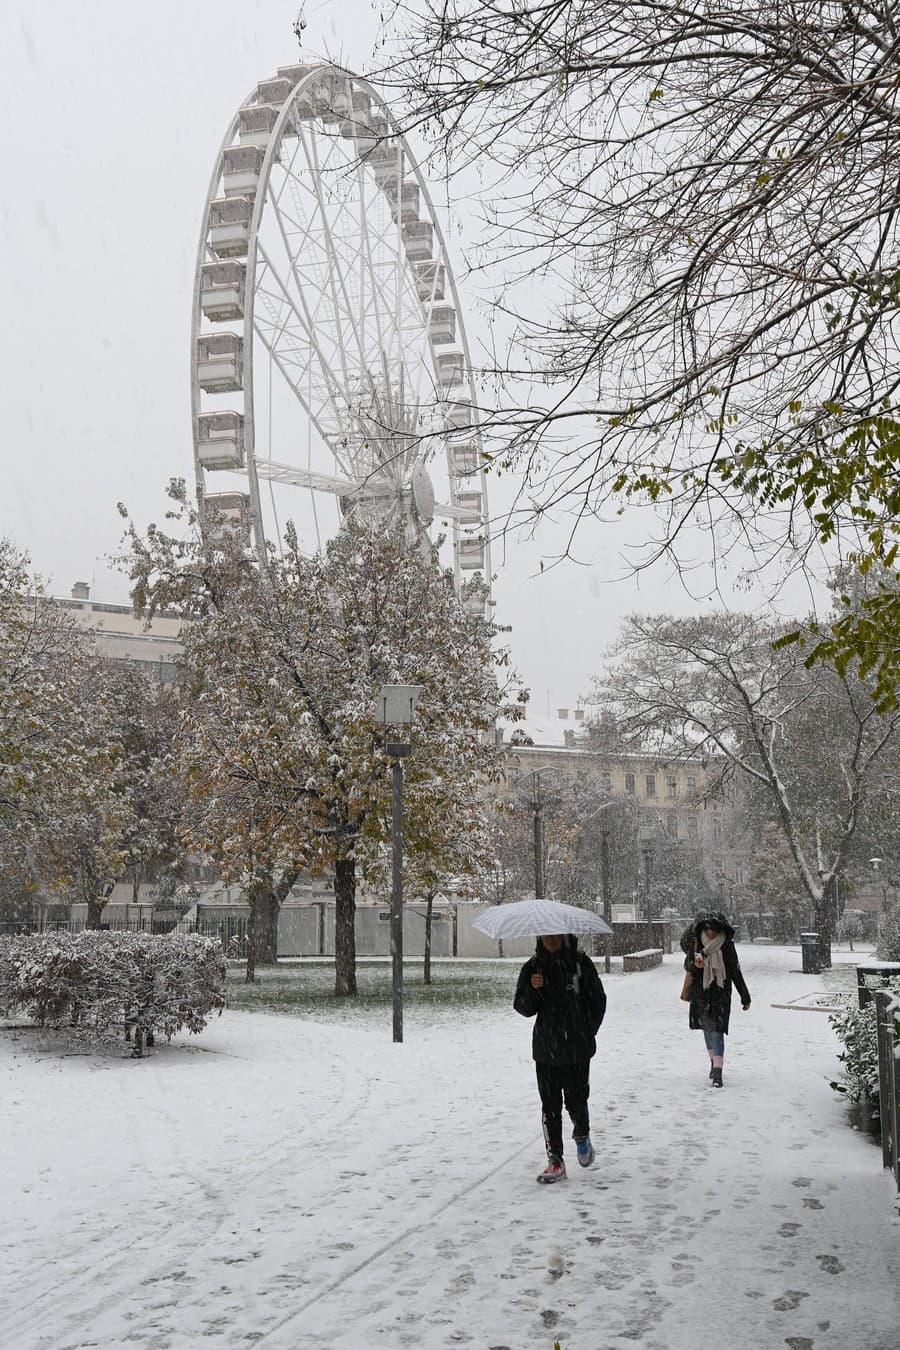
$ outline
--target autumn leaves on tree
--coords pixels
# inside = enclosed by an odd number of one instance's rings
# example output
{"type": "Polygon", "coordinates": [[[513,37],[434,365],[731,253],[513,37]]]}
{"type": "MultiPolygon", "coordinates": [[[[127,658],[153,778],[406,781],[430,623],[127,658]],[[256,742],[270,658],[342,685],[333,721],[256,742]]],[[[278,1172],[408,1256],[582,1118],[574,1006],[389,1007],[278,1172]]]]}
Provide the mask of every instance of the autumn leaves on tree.
{"type": "Polygon", "coordinates": [[[184,539],[152,530],[145,541],[131,532],[132,572],[136,601],[150,614],[159,606],[183,613],[185,704],[176,749],[187,792],[185,841],[214,861],[224,879],[242,883],[251,901],[253,950],[257,960],[274,960],[278,909],[300,872],[333,872],[336,909],[336,993],[356,992],[354,918],[357,877],[383,875],[390,811],[390,766],[375,715],[378,690],[385,683],[422,684],[406,778],[405,850],[416,887],[434,894],[443,880],[473,872],[486,848],[484,792],[500,769],[492,726],[500,713],[515,717],[523,705],[510,684],[505,655],[493,649],[493,625],[463,609],[434,549],[350,520],[320,554],[305,557],[290,530],[283,556],[270,555],[264,567],[245,557],[236,539],[206,546],[182,490],[176,487],[184,539]]]}

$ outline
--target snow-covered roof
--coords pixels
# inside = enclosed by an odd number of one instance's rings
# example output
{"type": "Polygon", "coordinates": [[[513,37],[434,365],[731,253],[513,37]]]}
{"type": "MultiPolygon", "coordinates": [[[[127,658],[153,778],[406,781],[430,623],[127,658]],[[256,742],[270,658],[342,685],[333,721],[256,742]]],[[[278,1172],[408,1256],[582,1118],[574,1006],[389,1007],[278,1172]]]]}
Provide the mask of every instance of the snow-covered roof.
{"type": "Polygon", "coordinates": [[[529,739],[535,747],[564,749],[573,736],[576,745],[585,743],[587,728],[587,711],[584,717],[575,717],[573,709],[572,716],[560,717],[558,713],[547,715],[531,713],[522,721],[512,722],[501,719],[497,724],[502,728],[504,744],[509,745],[514,733],[518,733],[520,740],[523,735],[529,739]]]}

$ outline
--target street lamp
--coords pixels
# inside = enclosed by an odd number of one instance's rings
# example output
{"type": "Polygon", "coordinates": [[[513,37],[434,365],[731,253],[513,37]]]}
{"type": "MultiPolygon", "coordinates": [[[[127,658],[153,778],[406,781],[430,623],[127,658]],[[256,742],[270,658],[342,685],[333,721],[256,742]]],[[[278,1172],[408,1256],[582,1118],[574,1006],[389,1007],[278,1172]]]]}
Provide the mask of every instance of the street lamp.
{"type": "Polygon", "coordinates": [[[882,913],[886,914],[888,910],[887,893],[887,888],[886,883],[880,872],[881,866],[884,860],[881,856],[870,858],[869,862],[873,869],[876,879],[876,883],[880,878],[882,900],[881,907],[882,913]]]}
{"type": "Polygon", "coordinates": [[[412,748],[410,741],[402,739],[402,734],[411,728],[415,707],[424,686],[385,685],[379,692],[376,713],[376,723],[398,729],[401,737],[385,741],[385,752],[392,757],[392,874],[390,940],[392,975],[393,1041],[400,1044],[403,1040],[403,964],[402,865],[403,850],[402,827],[403,799],[403,778],[402,759],[410,753],[412,748]]]}
{"type": "MultiPolygon", "coordinates": [[[[601,832],[601,894],[604,920],[612,927],[609,855],[609,830],[604,822],[601,832]]],[[[614,798],[603,803],[579,822],[581,828],[610,807],[616,805],[616,799],[614,798]]],[[[607,933],[604,937],[604,971],[608,974],[611,970],[611,937],[607,933]]]]}
{"type": "MultiPolygon", "coordinates": [[[[533,853],[534,887],[535,898],[545,898],[545,881],[543,859],[543,805],[540,792],[540,775],[546,772],[557,772],[554,766],[545,766],[527,772],[532,781],[531,798],[530,804],[533,815],[533,853]]],[[[522,774],[514,783],[518,784],[521,780],[522,774]]]]}

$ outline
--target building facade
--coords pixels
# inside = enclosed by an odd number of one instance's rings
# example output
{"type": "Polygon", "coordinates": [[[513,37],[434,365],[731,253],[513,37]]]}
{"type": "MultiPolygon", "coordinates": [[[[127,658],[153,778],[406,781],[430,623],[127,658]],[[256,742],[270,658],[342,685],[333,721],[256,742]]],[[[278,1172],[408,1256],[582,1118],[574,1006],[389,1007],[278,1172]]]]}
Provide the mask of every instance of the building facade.
{"type": "Polygon", "coordinates": [[[181,620],[173,616],[156,615],[148,626],[143,619],[136,617],[131,606],[92,601],[88,584],[80,581],[74,585],[69,598],[55,598],[55,603],[79,625],[91,633],[100,654],[108,659],[133,663],[145,673],[162,682],[170,682],[175,679],[177,658],[180,651],[181,620]]]}
{"type": "MultiPolygon", "coordinates": [[[[664,863],[669,869],[681,857],[683,871],[700,864],[707,890],[727,909],[733,909],[732,896],[749,881],[752,842],[736,791],[710,792],[711,767],[705,758],[669,764],[621,744],[610,716],[596,710],[559,708],[556,717],[535,717],[502,729],[508,766],[505,786],[521,797],[534,794],[534,781],[569,785],[576,799],[581,789],[589,812],[605,800],[630,804],[633,809],[638,894],[619,899],[643,909],[640,892],[649,892],[664,863]],[[527,744],[510,743],[513,731],[525,736],[527,744]]],[[[672,905],[684,912],[691,908],[690,897],[674,893],[672,905]]]]}

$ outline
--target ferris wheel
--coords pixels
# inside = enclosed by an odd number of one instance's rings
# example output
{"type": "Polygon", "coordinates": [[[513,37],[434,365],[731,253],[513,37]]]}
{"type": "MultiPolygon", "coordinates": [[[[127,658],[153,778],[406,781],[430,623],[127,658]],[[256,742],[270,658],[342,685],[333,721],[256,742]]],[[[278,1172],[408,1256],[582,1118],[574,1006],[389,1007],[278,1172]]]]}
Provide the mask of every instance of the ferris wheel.
{"type": "Polygon", "coordinates": [[[427,539],[432,523],[446,535],[459,595],[471,611],[485,613],[490,601],[490,543],[487,490],[468,346],[445,242],[421,172],[389,108],[366,81],[329,64],[282,66],[275,78],[262,81],[236,112],[216,161],[204,210],[195,281],[192,330],[192,419],[197,496],[205,529],[237,528],[261,557],[290,517],[310,548],[320,547],[350,514],[404,526],[408,539],[427,539]]]}

